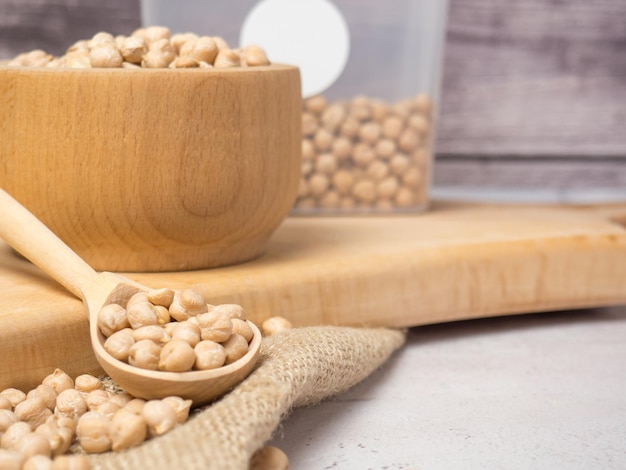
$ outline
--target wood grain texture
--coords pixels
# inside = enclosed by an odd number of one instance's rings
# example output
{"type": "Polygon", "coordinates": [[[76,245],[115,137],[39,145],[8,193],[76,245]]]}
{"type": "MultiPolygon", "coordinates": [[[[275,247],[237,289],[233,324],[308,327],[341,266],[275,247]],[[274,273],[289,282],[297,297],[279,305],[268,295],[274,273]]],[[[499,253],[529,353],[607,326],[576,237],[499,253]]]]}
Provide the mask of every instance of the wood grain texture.
{"type": "MultiPolygon", "coordinates": [[[[626,303],[626,205],[589,208],[472,205],[439,203],[429,212],[418,216],[351,218],[288,218],[275,234],[262,258],[241,265],[208,270],[171,273],[134,273],[127,276],[149,287],[198,288],[211,303],[240,303],[249,319],[258,323],[273,315],[282,315],[297,325],[335,324],[342,325],[382,325],[400,327],[489,316],[626,303]]],[[[0,373],[0,388],[10,386],[29,388],[55,367],[64,367],[70,375],[98,370],[90,345],[87,321],[81,302],[2,245],[0,249],[0,356],[13,358],[3,363],[0,373]]]]}
{"type": "Polygon", "coordinates": [[[438,152],[465,156],[482,155],[575,156],[579,157],[606,156],[626,157],[626,135],[623,131],[626,115],[626,60],[623,47],[626,40],[626,3],[619,0],[601,0],[590,2],[583,0],[469,0],[451,2],[446,53],[438,152]]]}
{"type": "Polygon", "coordinates": [[[95,269],[113,271],[123,270],[150,271],[212,267],[251,259],[262,252],[270,235],[289,212],[295,199],[300,175],[300,119],[301,107],[299,71],[293,66],[273,66],[207,70],[44,69],[0,68],[0,156],[0,185],[35,215],[95,269]]]}

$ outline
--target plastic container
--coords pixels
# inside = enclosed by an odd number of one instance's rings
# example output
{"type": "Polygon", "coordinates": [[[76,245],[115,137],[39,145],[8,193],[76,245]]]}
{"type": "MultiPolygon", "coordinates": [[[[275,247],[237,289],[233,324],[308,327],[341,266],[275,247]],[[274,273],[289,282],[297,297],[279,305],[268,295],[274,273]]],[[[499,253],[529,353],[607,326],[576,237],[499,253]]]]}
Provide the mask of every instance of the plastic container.
{"type": "Polygon", "coordinates": [[[428,208],[438,109],[440,79],[448,4],[447,0],[393,0],[386,2],[374,0],[263,0],[259,1],[199,0],[142,0],[143,25],[166,25],[174,31],[223,36],[233,48],[256,44],[264,48],[272,62],[299,65],[302,76],[303,105],[302,172],[300,189],[292,214],[298,215],[417,212],[428,208]]]}

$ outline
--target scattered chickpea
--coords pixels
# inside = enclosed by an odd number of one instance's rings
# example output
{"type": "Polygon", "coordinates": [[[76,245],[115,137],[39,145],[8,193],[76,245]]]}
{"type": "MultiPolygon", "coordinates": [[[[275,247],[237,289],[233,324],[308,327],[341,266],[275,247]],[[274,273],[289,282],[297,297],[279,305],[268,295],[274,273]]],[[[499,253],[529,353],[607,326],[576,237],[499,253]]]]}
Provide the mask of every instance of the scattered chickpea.
{"type": "Polygon", "coordinates": [[[287,470],[289,466],[289,461],[287,456],[283,451],[276,447],[272,446],[265,446],[254,453],[251,459],[249,469],[252,470],[287,470]]]}
{"type": "Polygon", "coordinates": [[[0,396],[0,410],[12,410],[13,406],[10,400],[7,398],[3,396],[0,396]]]}
{"type": "Polygon", "coordinates": [[[262,323],[262,331],[265,336],[271,336],[283,331],[293,328],[293,326],[291,322],[285,318],[280,316],[275,316],[267,319],[262,323]]]}
{"type": "Polygon", "coordinates": [[[89,374],[83,374],[75,377],[75,388],[80,391],[86,393],[99,390],[103,390],[104,386],[101,380],[94,376],[89,374]]]}
{"type": "Polygon", "coordinates": [[[192,400],[186,399],[176,396],[170,396],[162,399],[162,401],[170,406],[175,410],[177,418],[177,423],[182,424],[186,422],[189,416],[190,410],[193,403],[192,400]]]}
{"type": "Polygon", "coordinates": [[[109,436],[109,429],[111,420],[99,412],[89,411],[82,415],[78,420],[76,433],[79,443],[84,451],[90,453],[98,453],[105,452],[111,449],[112,442],[109,436]]]}
{"type": "Polygon", "coordinates": [[[53,410],[56,403],[56,398],[57,394],[49,385],[40,384],[34,389],[28,392],[27,398],[39,397],[43,400],[45,404],[48,409],[53,410]]]}
{"type": "Polygon", "coordinates": [[[126,409],[122,409],[117,411],[111,420],[108,432],[111,439],[111,447],[113,451],[118,451],[137,446],[144,442],[147,437],[147,423],[142,417],[126,409]]]}
{"type": "Polygon", "coordinates": [[[24,436],[32,432],[30,425],[28,423],[17,421],[9,426],[6,430],[2,435],[0,439],[0,447],[4,449],[13,449],[18,441],[24,436]]]}
{"type": "Polygon", "coordinates": [[[9,401],[11,408],[13,408],[26,399],[26,394],[22,391],[15,388],[8,388],[0,392],[0,398],[2,398],[9,401]]]}
{"type": "Polygon", "coordinates": [[[6,409],[2,409],[4,410],[0,410],[0,436],[13,424],[19,421],[17,417],[13,411],[6,409]]]}
{"type": "Polygon", "coordinates": [[[175,427],[177,423],[177,415],[175,409],[168,404],[160,400],[151,400],[146,402],[141,413],[141,415],[147,424],[148,430],[148,435],[152,437],[161,435],[166,433],[175,427]]]}
{"type": "Polygon", "coordinates": [[[33,430],[41,424],[45,422],[48,417],[52,415],[52,411],[46,407],[46,402],[40,397],[35,397],[28,398],[17,405],[14,410],[15,415],[17,419],[28,424],[31,428],[33,430]]]}
{"type": "Polygon", "coordinates": [[[58,395],[54,413],[58,416],[68,417],[76,420],[86,412],[87,412],[87,404],[82,394],[78,390],[71,388],[63,391],[58,395]]]}

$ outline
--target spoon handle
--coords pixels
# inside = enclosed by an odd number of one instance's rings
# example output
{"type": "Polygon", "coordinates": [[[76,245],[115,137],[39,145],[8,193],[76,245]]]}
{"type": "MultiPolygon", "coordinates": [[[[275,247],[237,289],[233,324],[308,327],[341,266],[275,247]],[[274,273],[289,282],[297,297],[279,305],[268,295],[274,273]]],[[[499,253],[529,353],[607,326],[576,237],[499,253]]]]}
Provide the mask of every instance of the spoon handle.
{"type": "Polygon", "coordinates": [[[45,272],[79,298],[83,299],[82,290],[94,280],[97,274],[93,269],[29,211],[5,191],[0,188],[0,236],[13,248],[45,272]]]}

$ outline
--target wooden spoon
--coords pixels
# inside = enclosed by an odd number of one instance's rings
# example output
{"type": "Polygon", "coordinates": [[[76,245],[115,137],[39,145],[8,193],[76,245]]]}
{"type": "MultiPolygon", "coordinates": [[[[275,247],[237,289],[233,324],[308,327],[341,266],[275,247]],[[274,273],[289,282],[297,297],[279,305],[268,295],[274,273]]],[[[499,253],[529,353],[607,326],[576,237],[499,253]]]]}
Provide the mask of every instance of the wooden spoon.
{"type": "Polygon", "coordinates": [[[172,372],[144,370],[115,359],[102,347],[105,339],[97,326],[97,315],[102,306],[114,302],[124,305],[130,296],[139,291],[153,290],[122,276],[108,272],[98,273],[94,270],[30,212],[6,192],[0,188],[0,235],[10,246],[48,274],[84,302],[90,322],[90,337],[96,358],[106,373],[119,385],[133,396],[146,399],[156,399],[173,395],[192,400],[195,406],[207,403],[221,396],[246,377],[252,370],[257,360],[261,342],[260,330],[251,322],[247,321],[254,333],[248,353],[239,360],[220,368],[206,371],[172,372]]]}

